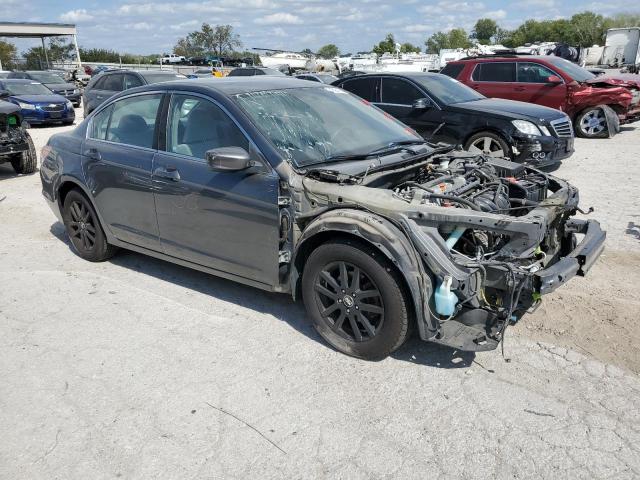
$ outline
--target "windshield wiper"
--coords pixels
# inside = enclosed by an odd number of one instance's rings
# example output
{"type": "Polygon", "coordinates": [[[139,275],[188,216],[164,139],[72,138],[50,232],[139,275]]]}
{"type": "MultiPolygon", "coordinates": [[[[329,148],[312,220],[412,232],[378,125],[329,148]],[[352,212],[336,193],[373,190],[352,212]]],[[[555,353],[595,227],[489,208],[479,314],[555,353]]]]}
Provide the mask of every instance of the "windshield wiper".
{"type": "MultiPolygon", "coordinates": [[[[428,143],[424,140],[419,140],[406,140],[395,142],[391,142],[383,147],[374,150],[366,153],[361,153],[345,155],[335,155],[327,157],[320,162],[311,164],[308,166],[323,164],[354,160],[364,160],[371,157],[376,156],[386,155],[405,149],[404,147],[411,145],[425,145],[428,143]]],[[[412,150],[407,149],[414,155],[417,153],[412,150]]]]}
{"type": "Polygon", "coordinates": [[[406,140],[394,142],[391,142],[385,146],[370,152],[369,152],[368,156],[378,155],[384,153],[390,153],[394,151],[402,150],[402,147],[413,145],[422,145],[428,143],[424,140],[419,140],[406,140]]]}

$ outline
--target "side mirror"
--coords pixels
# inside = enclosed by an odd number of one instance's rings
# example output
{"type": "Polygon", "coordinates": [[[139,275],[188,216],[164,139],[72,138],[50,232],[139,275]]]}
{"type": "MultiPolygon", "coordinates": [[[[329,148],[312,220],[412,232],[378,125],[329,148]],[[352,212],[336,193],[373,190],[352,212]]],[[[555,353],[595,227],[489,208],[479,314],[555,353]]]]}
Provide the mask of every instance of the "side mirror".
{"type": "Polygon", "coordinates": [[[558,76],[554,75],[550,75],[552,76],[547,77],[547,83],[552,84],[558,84],[562,83],[562,79],[558,76]]]}
{"type": "Polygon", "coordinates": [[[249,153],[244,148],[238,147],[222,147],[206,151],[205,158],[211,169],[215,171],[225,172],[229,172],[245,170],[253,166],[253,163],[250,159],[249,153]]]}
{"type": "Polygon", "coordinates": [[[422,98],[415,100],[411,107],[415,110],[424,110],[429,108],[432,106],[431,101],[427,98],[422,98]]]}
{"type": "Polygon", "coordinates": [[[0,90],[0,98],[5,98],[10,96],[10,92],[6,90],[0,90]]]}

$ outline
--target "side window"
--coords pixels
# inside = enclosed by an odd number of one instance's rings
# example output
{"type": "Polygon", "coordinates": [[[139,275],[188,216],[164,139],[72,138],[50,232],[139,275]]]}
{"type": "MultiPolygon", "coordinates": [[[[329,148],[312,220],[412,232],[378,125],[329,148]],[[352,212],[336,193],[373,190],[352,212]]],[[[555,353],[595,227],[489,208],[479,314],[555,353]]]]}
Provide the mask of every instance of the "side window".
{"type": "Polygon", "coordinates": [[[541,65],[536,63],[521,62],[517,64],[517,81],[524,83],[548,83],[548,76],[556,76],[556,73],[541,65]]]}
{"type": "Polygon", "coordinates": [[[458,63],[460,64],[449,63],[439,72],[452,78],[457,78],[460,74],[464,68],[464,64],[458,63]]]}
{"type": "Polygon", "coordinates": [[[162,97],[161,93],[151,95],[139,95],[127,98],[114,102],[110,123],[107,132],[107,140],[119,143],[149,148],[153,148],[153,142],[157,112],[162,97]]]}
{"type": "Polygon", "coordinates": [[[102,90],[104,89],[105,77],[100,77],[102,78],[98,78],[92,86],[93,89],[97,89],[102,90]]]}
{"type": "Polygon", "coordinates": [[[426,96],[417,88],[405,80],[394,78],[382,78],[381,99],[381,103],[389,104],[406,105],[411,106],[415,100],[422,98],[426,96]]]}
{"type": "Polygon", "coordinates": [[[343,87],[346,90],[370,102],[377,102],[377,94],[376,89],[378,82],[378,78],[370,77],[362,77],[344,82],[343,87]]]}
{"type": "Polygon", "coordinates": [[[124,77],[124,90],[144,85],[143,84],[143,83],[137,76],[130,74],[126,74],[124,77]]]}
{"type": "Polygon", "coordinates": [[[497,62],[493,63],[481,63],[477,65],[471,78],[476,81],[493,82],[516,82],[516,74],[515,63],[511,62],[497,62]]]}
{"type": "Polygon", "coordinates": [[[110,118],[114,106],[109,106],[94,116],[89,137],[95,139],[102,140],[106,140],[106,136],[110,118]]]}
{"type": "Polygon", "coordinates": [[[223,147],[242,147],[249,152],[249,142],[240,130],[224,111],[210,101],[196,96],[177,94],[172,97],[169,113],[169,126],[167,132],[167,151],[205,160],[205,152],[211,149],[223,147]]]}
{"type": "Polygon", "coordinates": [[[265,75],[265,72],[262,70],[258,69],[254,69],[253,71],[253,75],[265,75]]]}
{"type": "Polygon", "coordinates": [[[118,92],[123,90],[122,79],[123,75],[119,74],[111,74],[106,77],[102,79],[101,89],[110,91],[114,91],[118,92]]]}

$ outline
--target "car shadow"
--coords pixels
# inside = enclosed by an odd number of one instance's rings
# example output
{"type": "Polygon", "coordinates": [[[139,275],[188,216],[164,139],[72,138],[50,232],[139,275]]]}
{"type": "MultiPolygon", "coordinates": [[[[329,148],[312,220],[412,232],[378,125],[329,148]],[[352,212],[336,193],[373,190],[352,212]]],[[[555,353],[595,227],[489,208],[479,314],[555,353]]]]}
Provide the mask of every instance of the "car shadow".
{"type": "MultiPolygon", "coordinates": [[[[223,301],[236,304],[273,317],[286,323],[296,331],[332,350],[337,351],[325,342],[313,327],[310,319],[308,318],[302,300],[294,302],[290,295],[265,291],[179,265],[125,249],[121,249],[109,262],[115,265],[157,278],[223,301]]],[[[422,341],[418,338],[417,333],[390,357],[395,359],[436,368],[468,368],[475,362],[475,353],[458,351],[447,347],[422,341]]],[[[70,241],[67,236],[63,223],[57,222],[49,227],[52,234],[67,245],[71,252],[75,255],[70,241]]]]}

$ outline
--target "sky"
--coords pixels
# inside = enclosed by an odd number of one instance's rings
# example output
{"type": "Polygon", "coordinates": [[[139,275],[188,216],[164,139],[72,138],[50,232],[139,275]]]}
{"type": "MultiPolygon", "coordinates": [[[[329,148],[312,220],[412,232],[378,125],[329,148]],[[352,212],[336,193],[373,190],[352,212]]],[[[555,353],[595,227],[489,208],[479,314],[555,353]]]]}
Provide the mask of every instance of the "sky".
{"type": "MultiPolygon", "coordinates": [[[[471,32],[476,19],[486,17],[494,19],[504,28],[516,28],[525,18],[548,19],[565,18],[587,9],[605,15],[629,11],[633,2],[614,1],[544,0],[514,0],[503,2],[491,0],[468,1],[370,0],[335,1],[331,0],[226,0],[207,1],[187,0],[178,1],[120,0],[93,0],[77,1],[55,0],[1,0],[3,6],[0,21],[73,23],[77,25],[79,45],[86,48],[109,48],[123,53],[144,54],[170,52],[177,39],[200,27],[202,22],[232,25],[246,49],[259,48],[287,49],[297,51],[307,48],[314,50],[328,43],[335,43],[342,53],[368,51],[388,33],[393,33],[397,41],[410,42],[423,48],[425,39],[436,31],[462,27],[471,32]]],[[[39,44],[38,40],[14,40],[20,51],[39,44]]]]}

